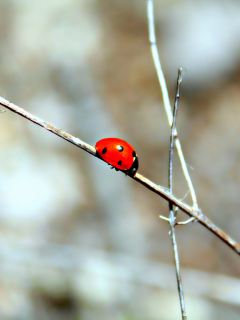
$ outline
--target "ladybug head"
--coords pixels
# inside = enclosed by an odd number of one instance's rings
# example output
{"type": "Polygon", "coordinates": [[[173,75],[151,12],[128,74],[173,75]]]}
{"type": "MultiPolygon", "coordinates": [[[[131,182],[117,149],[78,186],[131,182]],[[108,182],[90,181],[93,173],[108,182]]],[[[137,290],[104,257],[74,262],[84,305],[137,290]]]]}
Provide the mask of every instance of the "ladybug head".
{"type": "Polygon", "coordinates": [[[133,163],[130,169],[129,169],[125,172],[131,176],[134,176],[138,169],[139,165],[138,157],[135,152],[135,158],[133,163]]]}

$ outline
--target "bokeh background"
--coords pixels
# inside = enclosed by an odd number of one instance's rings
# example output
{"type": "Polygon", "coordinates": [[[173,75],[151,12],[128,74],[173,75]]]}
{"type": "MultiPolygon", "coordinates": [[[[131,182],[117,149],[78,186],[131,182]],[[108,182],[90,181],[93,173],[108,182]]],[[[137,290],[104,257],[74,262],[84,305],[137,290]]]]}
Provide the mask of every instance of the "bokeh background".
{"type": "MultiPolygon", "coordinates": [[[[9,111],[0,115],[1,132],[0,137],[0,320],[46,320],[50,319],[69,320],[137,320],[181,319],[177,293],[173,257],[168,224],[158,218],[159,214],[168,215],[168,203],[121,173],[112,170],[103,162],[15,114],[9,111]]],[[[0,5],[0,95],[43,119],[92,145],[102,138],[112,136],[123,138],[132,144],[137,151],[140,163],[139,172],[160,185],[167,186],[168,149],[170,134],[149,46],[145,0],[50,0],[46,1],[20,0],[1,0],[0,5]]],[[[217,225],[239,242],[240,144],[240,2],[232,0],[167,1],[158,0],[154,2],[158,46],[170,96],[173,103],[178,66],[182,66],[187,69],[182,87],[177,127],[182,146],[201,209],[217,225]]],[[[240,319],[240,257],[198,223],[176,228],[188,316],[190,320],[240,319]]],[[[174,194],[182,199],[188,191],[178,160],[175,155],[174,172],[174,194]]],[[[179,212],[179,221],[188,217],[179,212]]],[[[184,200],[191,205],[189,196],[184,200]]]]}

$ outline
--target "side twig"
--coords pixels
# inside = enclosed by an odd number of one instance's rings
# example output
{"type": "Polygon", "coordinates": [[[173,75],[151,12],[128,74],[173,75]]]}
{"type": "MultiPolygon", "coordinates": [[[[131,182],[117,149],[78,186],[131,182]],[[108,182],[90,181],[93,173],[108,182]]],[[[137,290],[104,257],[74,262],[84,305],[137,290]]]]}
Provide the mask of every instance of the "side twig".
{"type": "MultiPolygon", "coordinates": [[[[173,204],[169,202],[169,221],[171,228],[171,237],[173,249],[175,266],[176,275],[178,291],[182,316],[182,320],[187,320],[187,317],[185,303],[181,278],[180,271],[180,265],[177,245],[175,229],[176,222],[176,215],[178,208],[173,209],[173,204]]],[[[169,160],[168,183],[169,191],[172,195],[173,181],[173,177],[172,173],[173,165],[173,153],[174,143],[176,128],[176,123],[178,106],[180,91],[180,87],[182,80],[182,68],[178,68],[178,74],[176,92],[174,108],[173,113],[173,120],[171,130],[170,146],[169,153],[169,160]]]]}
{"type": "MultiPolygon", "coordinates": [[[[156,184],[140,174],[136,173],[132,179],[138,182],[153,192],[157,194],[169,202],[176,206],[188,215],[197,219],[199,223],[206,227],[210,231],[214,234],[224,242],[240,256],[240,245],[225,233],[213,223],[205,216],[202,214],[201,210],[191,207],[179,200],[171,194],[164,188],[156,184]]],[[[21,108],[1,97],[0,98],[0,105],[25,118],[38,125],[42,127],[65,140],[84,150],[93,156],[98,157],[95,148],[79,139],[59,129],[21,108]]]]}
{"type": "MultiPolygon", "coordinates": [[[[153,59],[157,74],[160,86],[162,92],[164,105],[168,120],[169,126],[172,127],[173,118],[171,105],[166,84],[165,79],[161,65],[157,47],[156,40],[154,22],[153,0],[147,0],[147,14],[148,18],[149,38],[153,59]]],[[[175,143],[176,147],[179,157],[183,172],[189,188],[193,203],[193,208],[198,211],[198,206],[196,194],[189,174],[185,160],[183,154],[180,142],[178,138],[176,128],[174,132],[175,139],[175,143]]]]}

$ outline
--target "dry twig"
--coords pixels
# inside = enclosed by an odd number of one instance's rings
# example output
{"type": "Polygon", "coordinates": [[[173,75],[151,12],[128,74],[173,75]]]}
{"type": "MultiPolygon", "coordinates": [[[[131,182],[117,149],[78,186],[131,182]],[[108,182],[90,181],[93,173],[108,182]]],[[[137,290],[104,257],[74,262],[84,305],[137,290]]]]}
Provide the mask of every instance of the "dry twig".
{"type": "MultiPolygon", "coordinates": [[[[174,255],[175,268],[176,274],[178,291],[182,316],[182,320],[187,320],[187,317],[185,303],[181,278],[180,271],[180,265],[177,245],[176,238],[175,228],[176,224],[176,216],[178,208],[173,208],[173,204],[169,202],[169,223],[171,227],[171,237],[174,255]]],[[[176,128],[176,124],[178,105],[180,93],[180,87],[182,80],[182,72],[183,72],[182,68],[178,68],[178,74],[176,92],[174,108],[173,113],[173,118],[171,130],[170,144],[169,155],[169,162],[168,181],[168,185],[169,191],[172,195],[173,183],[172,173],[173,165],[173,152],[175,136],[176,128]]]]}
{"type": "MultiPolygon", "coordinates": [[[[148,17],[149,37],[153,59],[155,66],[158,78],[162,93],[164,105],[168,120],[169,125],[171,128],[173,121],[172,109],[171,107],[167,88],[166,84],[165,79],[161,65],[159,56],[157,48],[156,41],[154,22],[153,0],[147,0],[147,13],[148,17]]],[[[193,203],[193,208],[198,211],[198,206],[196,194],[192,183],[182,151],[180,142],[177,135],[177,131],[175,128],[174,134],[176,147],[179,157],[184,175],[188,185],[191,195],[193,203]]]]}
{"type": "MultiPolygon", "coordinates": [[[[146,178],[140,174],[136,173],[133,179],[143,185],[147,188],[160,196],[180,209],[191,217],[196,218],[200,224],[204,226],[224,242],[232,249],[238,254],[240,255],[240,245],[210,221],[207,217],[203,215],[201,211],[189,206],[178,199],[165,190],[166,189],[158,185],[146,178]]],[[[0,105],[12,111],[36,124],[42,127],[58,136],[79,147],[97,158],[97,156],[95,148],[79,139],[57,128],[41,119],[40,119],[23,109],[11,103],[4,98],[0,97],[0,105]]]]}

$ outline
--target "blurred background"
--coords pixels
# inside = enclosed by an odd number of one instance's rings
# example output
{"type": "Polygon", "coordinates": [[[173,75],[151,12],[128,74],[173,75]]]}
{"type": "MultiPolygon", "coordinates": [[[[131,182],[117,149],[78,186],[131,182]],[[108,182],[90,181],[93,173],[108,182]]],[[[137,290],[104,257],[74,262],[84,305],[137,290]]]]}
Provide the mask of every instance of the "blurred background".
{"type": "MultiPolygon", "coordinates": [[[[8,110],[0,116],[1,135],[0,183],[0,320],[7,320],[78,320],[138,320],[181,319],[169,231],[169,225],[157,216],[168,215],[168,203],[123,174],[112,170],[103,162],[8,110]]],[[[126,140],[134,146],[139,156],[140,166],[139,172],[156,183],[166,187],[170,133],[149,45],[145,0],[73,0],[23,1],[1,0],[0,5],[0,95],[46,121],[94,146],[97,140],[107,137],[118,137],[126,140]]],[[[154,1],[157,41],[162,64],[172,103],[174,98],[178,66],[182,66],[187,69],[182,87],[177,126],[185,157],[196,192],[200,208],[217,225],[239,242],[240,144],[240,18],[240,2],[232,0],[166,1],[154,1]]],[[[187,310],[190,320],[240,319],[240,257],[202,226],[197,223],[176,228],[187,310]]],[[[188,191],[176,154],[174,161],[174,195],[182,199],[188,191]]],[[[184,220],[189,217],[179,212],[178,220],[184,220]]],[[[191,205],[190,195],[184,200],[191,205]]]]}

